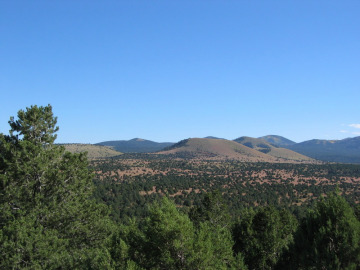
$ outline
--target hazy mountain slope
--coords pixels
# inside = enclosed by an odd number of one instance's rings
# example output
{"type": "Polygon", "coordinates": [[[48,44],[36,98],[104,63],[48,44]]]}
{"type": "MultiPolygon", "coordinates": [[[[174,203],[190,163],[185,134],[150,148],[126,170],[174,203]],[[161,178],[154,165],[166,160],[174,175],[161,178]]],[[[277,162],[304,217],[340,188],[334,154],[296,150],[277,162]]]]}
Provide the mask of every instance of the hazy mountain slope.
{"type": "Polygon", "coordinates": [[[334,162],[356,163],[360,163],[360,135],[359,137],[349,138],[341,140],[316,140],[316,139],[303,142],[293,145],[287,147],[287,148],[307,156],[315,158],[320,160],[334,162]]]}
{"type": "Polygon", "coordinates": [[[184,140],[168,148],[164,151],[158,152],[158,154],[178,154],[187,155],[192,157],[203,158],[207,158],[234,159],[252,162],[275,162],[278,160],[273,157],[250,148],[241,144],[232,141],[220,139],[192,138],[190,139],[184,140]]]}
{"type": "Polygon", "coordinates": [[[115,150],[105,146],[88,144],[65,144],[63,145],[67,151],[74,153],[87,152],[88,152],[88,156],[90,159],[95,158],[103,158],[117,156],[122,154],[121,152],[115,151],[115,150]]]}
{"type": "Polygon", "coordinates": [[[206,139],[223,139],[224,141],[224,138],[221,138],[212,136],[203,137],[206,139]]]}
{"type": "Polygon", "coordinates": [[[265,136],[259,137],[259,139],[262,139],[275,146],[281,147],[285,147],[287,146],[296,144],[296,142],[290,140],[284,137],[276,135],[269,135],[265,136]]]}
{"type": "Polygon", "coordinates": [[[274,147],[264,140],[261,139],[244,136],[243,136],[233,140],[236,142],[251,148],[261,152],[266,153],[270,152],[273,147],[274,149],[274,147]]]}
{"type": "Polygon", "coordinates": [[[248,137],[243,136],[234,140],[234,141],[261,152],[262,152],[277,158],[288,159],[296,161],[312,161],[313,159],[304,155],[298,153],[288,149],[284,148],[276,147],[269,143],[265,140],[260,138],[256,138],[248,137]]]}
{"type": "Polygon", "coordinates": [[[131,140],[129,140],[107,141],[98,143],[95,145],[102,145],[110,147],[117,151],[119,151],[125,153],[139,153],[154,152],[159,151],[166,147],[173,145],[175,143],[164,142],[166,143],[159,143],[148,140],[141,139],[137,138],[131,140]]]}

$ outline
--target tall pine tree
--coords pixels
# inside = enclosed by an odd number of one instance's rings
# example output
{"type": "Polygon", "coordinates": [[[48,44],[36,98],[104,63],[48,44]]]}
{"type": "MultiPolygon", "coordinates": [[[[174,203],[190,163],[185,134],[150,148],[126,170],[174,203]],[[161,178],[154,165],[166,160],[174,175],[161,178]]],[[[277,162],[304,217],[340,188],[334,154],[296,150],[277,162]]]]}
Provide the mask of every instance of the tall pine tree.
{"type": "Polygon", "coordinates": [[[108,268],[110,264],[109,256],[103,247],[104,241],[109,234],[109,221],[106,208],[93,202],[90,198],[93,190],[92,175],[89,171],[87,158],[85,154],[72,154],[65,151],[64,147],[54,144],[58,127],[56,126],[57,118],[53,116],[52,107],[49,105],[44,107],[32,106],[18,112],[18,119],[12,117],[9,122],[11,129],[9,135],[0,134],[0,269],[51,269],[108,268]]]}

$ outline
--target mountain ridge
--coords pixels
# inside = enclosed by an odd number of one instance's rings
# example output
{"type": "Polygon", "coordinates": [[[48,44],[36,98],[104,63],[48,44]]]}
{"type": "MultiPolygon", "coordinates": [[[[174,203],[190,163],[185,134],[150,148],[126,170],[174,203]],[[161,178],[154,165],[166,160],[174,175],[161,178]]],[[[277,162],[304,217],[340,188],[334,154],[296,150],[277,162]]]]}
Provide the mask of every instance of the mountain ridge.
{"type": "MultiPolygon", "coordinates": [[[[176,155],[180,157],[198,158],[217,159],[229,159],[240,160],[246,162],[269,162],[306,161],[310,162],[314,160],[307,157],[294,159],[290,157],[279,156],[275,156],[267,154],[242,144],[235,141],[220,139],[196,138],[190,138],[181,141],[157,153],[161,155],[176,155]]],[[[284,149],[288,152],[290,150],[284,149]]],[[[296,153],[295,155],[301,156],[296,153]]]]}
{"type": "Polygon", "coordinates": [[[289,149],[307,156],[328,162],[354,163],[360,163],[360,136],[356,137],[339,140],[324,140],[314,139],[295,144],[285,147],[289,149]]]}
{"type": "MultiPolygon", "coordinates": [[[[259,141],[257,141],[257,147],[248,143],[248,147],[260,150],[260,152],[271,154],[278,157],[283,157],[284,149],[287,149],[302,155],[305,156],[322,161],[329,162],[352,163],[360,163],[360,136],[347,138],[339,140],[329,140],[313,139],[297,143],[279,135],[268,135],[256,138],[243,136],[235,139],[235,141],[241,138],[246,138],[253,141],[260,140],[263,145],[259,147],[259,141]],[[280,154],[275,154],[277,150],[280,154]]],[[[118,140],[101,142],[93,145],[103,145],[111,148],[119,152],[126,153],[153,153],[168,150],[168,147],[178,144],[169,142],[161,143],[139,138],[135,138],[130,140],[118,140]]],[[[224,139],[212,136],[209,136],[203,139],[224,140],[224,139]]],[[[242,142],[246,145],[246,142],[242,142]]]]}
{"type": "Polygon", "coordinates": [[[267,135],[265,136],[259,137],[259,139],[262,139],[275,146],[282,147],[284,147],[290,145],[296,144],[297,143],[293,141],[281,136],[277,135],[267,135]]]}
{"type": "Polygon", "coordinates": [[[166,147],[171,145],[175,143],[166,142],[160,143],[144,139],[138,138],[132,138],[134,139],[126,140],[120,140],[106,141],[94,144],[97,145],[101,145],[110,147],[117,151],[125,153],[147,153],[156,152],[161,150],[166,147]]]}

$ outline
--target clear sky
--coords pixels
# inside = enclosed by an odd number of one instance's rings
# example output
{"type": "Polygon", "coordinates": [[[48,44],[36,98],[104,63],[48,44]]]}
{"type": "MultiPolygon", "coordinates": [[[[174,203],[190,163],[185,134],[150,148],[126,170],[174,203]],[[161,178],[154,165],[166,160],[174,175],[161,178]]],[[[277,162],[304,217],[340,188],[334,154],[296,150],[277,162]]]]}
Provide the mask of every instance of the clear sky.
{"type": "Polygon", "coordinates": [[[60,127],[57,143],[95,143],[108,140],[120,140],[138,137],[159,142],[174,142],[191,137],[215,136],[232,139],[242,136],[258,137],[271,134],[280,135],[297,142],[312,139],[338,139],[360,136],[360,1],[304,0],[289,1],[273,0],[201,1],[173,0],[169,1],[47,0],[19,1],[0,0],[0,132],[7,134],[9,117],[31,105],[52,105],[60,127]]]}

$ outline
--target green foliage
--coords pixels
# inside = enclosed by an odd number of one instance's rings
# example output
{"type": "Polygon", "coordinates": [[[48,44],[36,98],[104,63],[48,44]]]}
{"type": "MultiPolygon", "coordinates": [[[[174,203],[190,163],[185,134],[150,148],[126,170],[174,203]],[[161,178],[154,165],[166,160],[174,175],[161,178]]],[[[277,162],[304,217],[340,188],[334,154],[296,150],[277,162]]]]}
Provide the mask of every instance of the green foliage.
{"type": "Polygon", "coordinates": [[[140,258],[142,258],[142,250],[143,236],[137,226],[135,220],[132,220],[131,224],[127,226],[120,224],[112,235],[108,245],[112,261],[112,265],[114,269],[136,269],[138,270],[143,269],[133,260],[139,261],[140,258]]]}
{"type": "Polygon", "coordinates": [[[65,153],[64,148],[53,144],[56,138],[56,119],[53,115],[51,106],[43,107],[32,106],[25,111],[19,111],[17,121],[12,117],[9,123],[11,127],[10,135],[0,135],[0,183],[1,187],[0,202],[0,223],[1,229],[0,268],[44,269],[97,268],[106,268],[110,266],[110,258],[103,246],[104,241],[109,234],[110,226],[107,209],[103,206],[97,204],[89,199],[93,192],[92,175],[89,171],[87,159],[84,154],[75,154],[65,153]]]}
{"type": "Polygon", "coordinates": [[[11,136],[16,136],[17,140],[19,136],[23,136],[23,141],[25,141],[40,145],[53,144],[57,136],[55,133],[60,129],[56,126],[57,118],[53,116],[52,107],[49,105],[45,107],[39,107],[35,105],[30,107],[25,111],[21,109],[18,113],[18,119],[14,121],[14,117],[10,118],[9,124],[11,128],[10,133],[11,136]]]}
{"type": "Polygon", "coordinates": [[[239,222],[235,223],[233,230],[233,235],[235,243],[234,248],[235,252],[242,252],[245,258],[246,263],[250,269],[273,269],[281,258],[282,254],[286,251],[293,240],[293,233],[296,228],[296,219],[289,212],[284,210],[282,211],[277,210],[273,207],[263,207],[256,210],[250,209],[243,214],[239,222]]]}
{"type": "Polygon", "coordinates": [[[242,253],[235,257],[232,249],[233,243],[231,233],[229,229],[221,226],[212,224],[208,221],[200,224],[199,228],[197,230],[196,236],[194,244],[195,256],[194,265],[195,265],[194,269],[247,269],[243,260],[242,253]]]}
{"type": "Polygon", "coordinates": [[[148,269],[246,269],[241,256],[235,257],[232,251],[233,244],[230,231],[226,228],[212,224],[208,221],[200,223],[197,227],[194,225],[186,214],[180,212],[171,201],[164,197],[159,201],[154,203],[150,208],[148,217],[141,222],[135,222],[133,219],[128,226],[122,226],[112,238],[110,250],[113,261],[117,268],[126,269],[128,262],[132,262],[136,267],[148,269]]]}
{"type": "Polygon", "coordinates": [[[227,205],[223,201],[221,193],[217,190],[213,192],[206,193],[199,206],[193,207],[189,213],[190,217],[194,223],[198,225],[202,222],[209,222],[213,226],[227,227],[230,223],[230,216],[229,211],[227,205]]]}
{"type": "Polygon", "coordinates": [[[295,239],[295,245],[293,251],[297,260],[293,268],[303,267],[309,269],[357,269],[360,264],[360,223],[357,219],[352,209],[343,197],[336,193],[334,193],[329,196],[320,200],[316,205],[315,210],[309,210],[307,216],[302,222],[295,239]]]}
{"type": "Polygon", "coordinates": [[[232,250],[233,244],[231,233],[229,229],[231,221],[229,211],[226,205],[223,201],[222,194],[218,191],[205,194],[199,206],[193,207],[190,211],[189,216],[196,226],[197,229],[195,245],[196,255],[196,264],[199,269],[225,269],[229,268],[244,269],[246,268],[241,254],[235,258],[232,250]]]}
{"type": "Polygon", "coordinates": [[[193,225],[187,215],[181,213],[176,209],[175,205],[165,198],[160,201],[152,205],[149,211],[149,215],[141,224],[132,221],[130,225],[122,228],[112,239],[111,254],[113,259],[119,266],[126,267],[125,261],[130,261],[135,262],[138,267],[149,269],[191,269],[193,254],[193,244],[195,233],[193,225]]]}
{"type": "Polygon", "coordinates": [[[189,218],[185,214],[181,214],[176,208],[168,199],[164,198],[160,203],[156,203],[151,207],[149,217],[145,220],[144,229],[144,235],[146,240],[147,256],[147,263],[160,268],[171,269],[186,269],[190,267],[193,249],[192,248],[194,237],[194,228],[189,218]]]}

